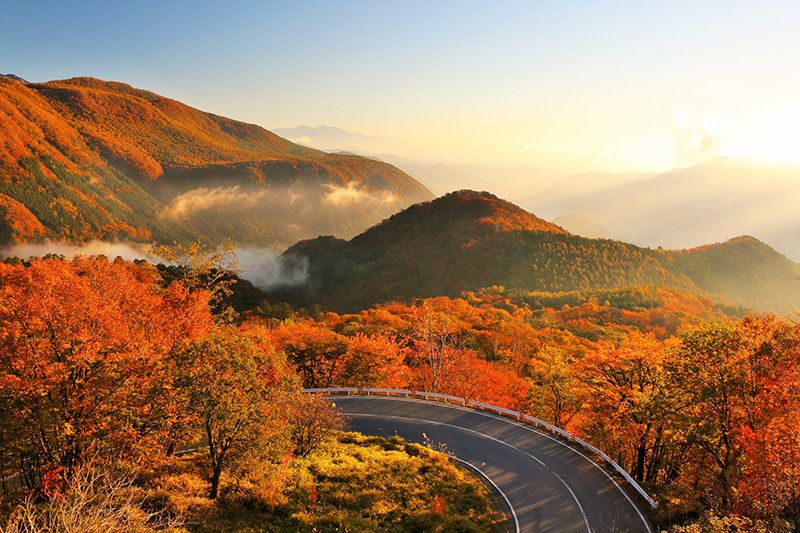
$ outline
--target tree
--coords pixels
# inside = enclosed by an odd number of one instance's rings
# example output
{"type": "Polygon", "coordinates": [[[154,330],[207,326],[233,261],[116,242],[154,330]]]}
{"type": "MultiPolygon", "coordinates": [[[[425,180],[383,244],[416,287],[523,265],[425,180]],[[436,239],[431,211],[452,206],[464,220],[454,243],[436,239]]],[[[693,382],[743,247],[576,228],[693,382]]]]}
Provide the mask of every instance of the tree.
{"type": "Polygon", "coordinates": [[[738,487],[742,499],[738,510],[748,515],[774,521],[784,516],[796,523],[800,520],[800,427],[798,423],[800,412],[796,403],[792,408],[771,420],[769,424],[756,431],[748,429],[742,431],[744,453],[742,472],[738,487]]]}
{"type": "Polygon", "coordinates": [[[291,377],[277,374],[274,370],[282,367],[279,353],[260,351],[250,338],[231,326],[219,326],[207,337],[194,343],[180,355],[176,385],[187,392],[187,409],[197,417],[205,435],[211,469],[209,497],[214,500],[218,495],[221,475],[227,464],[234,462],[251,449],[263,444],[272,436],[279,434],[283,426],[278,420],[283,416],[280,408],[283,404],[282,394],[291,388],[291,377]]]}
{"type": "Polygon", "coordinates": [[[285,352],[289,360],[294,364],[302,379],[303,386],[310,388],[331,386],[340,368],[348,349],[348,343],[347,338],[320,325],[304,321],[300,322],[283,324],[274,330],[273,339],[277,348],[285,352]]]}
{"type": "Polygon", "coordinates": [[[797,526],[800,521],[800,430],[797,423],[800,418],[800,328],[795,324],[768,318],[748,318],[740,324],[751,346],[749,360],[755,371],[750,375],[751,406],[747,408],[748,421],[738,432],[743,445],[743,452],[737,511],[775,523],[781,518],[787,518],[797,526]]]}
{"type": "Polygon", "coordinates": [[[333,381],[338,386],[379,387],[401,387],[406,385],[408,380],[408,369],[404,363],[405,351],[397,343],[393,337],[385,334],[376,334],[368,335],[357,333],[347,339],[347,351],[333,381]]]}
{"type": "Polygon", "coordinates": [[[458,351],[460,334],[463,330],[463,324],[449,313],[436,309],[434,301],[426,300],[412,310],[414,349],[417,365],[422,365],[425,371],[421,386],[432,392],[442,392],[451,376],[458,351]]]}
{"type": "Polygon", "coordinates": [[[306,457],[317,448],[322,441],[335,431],[343,427],[343,419],[336,414],[333,402],[325,397],[307,394],[303,394],[293,398],[289,410],[289,423],[292,430],[292,437],[295,447],[295,453],[301,457],[306,457]]]}
{"type": "Polygon", "coordinates": [[[748,444],[754,450],[758,449],[758,442],[775,429],[771,425],[798,405],[794,386],[797,382],[798,354],[796,336],[785,322],[772,318],[748,318],[739,323],[711,323],[686,333],[682,337],[682,348],[669,363],[670,371],[675,375],[674,379],[688,394],[691,408],[686,410],[690,418],[691,438],[702,451],[703,466],[711,475],[711,479],[699,482],[712,486],[718,498],[711,503],[723,511],[730,511],[736,505],[736,489],[740,479],[748,444]],[[749,442],[745,435],[759,434],[759,438],[749,442]]]}
{"type": "Polygon", "coordinates": [[[632,333],[617,344],[601,343],[595,351],[589,353],[579,365],[582,378],[592,392],[588,406],[594,431],[599,431],[604,437],[605,452],[619,456],[622,465],[629,464],[632,476],[638,481],[653,481],[666,469],[669,476],[674,476],[672,469],[679,467],[680,461],[672,462],[675,451],[682,448],[670,439],[675,433],[677,417],[682,400],[675,383],[671,383],[663,367],[665,357],[677,347],[675,341],[660,341],[650,334],[632,333]]]}
{"type": "Polygon", "coordinates": [[[29,266],[0,264],[0,446],[7,457],[13,457],[28,487],[39,486],[46,471],[58,471],[66,477],[89,455],[124,457],[161,439],[171,411],[169,394],[163,394],[170,380],[169,355],[179,349],[184,342],[205,334],[211,322],[206,292],[189,293],[180,283],[163,290],[152,271],[122,262],[110,263],[103,258],[80,258],[70,261],[56,259],[34,260],[29,266]]]}
{"type": "Polygon", "coordinates": [[[180,281],[190,290],[200,289],[209,293],[211,305],[218,311],[223,311],[222,306],[223,301],[233,293],[232,288],[236,281],[236,276],[240,272],[233,242],[227,242],[221,249],[211,250],[204,244],[200,242],[194,242],[187,244],[176,242],[170,246],[158,245],[153,247],[150,252],[167,262],[164,275],[168,278],[180,281]]]}
{"type": "Polygon", "coordinates": [[[586,389],[567,352],[563,347],[548,345],[539,351],[531,360],[528,366],[533,390],[529,402],[538,416],[548,420],[558,427],[566,428],[582,408],[587,398],[586,389]]]}

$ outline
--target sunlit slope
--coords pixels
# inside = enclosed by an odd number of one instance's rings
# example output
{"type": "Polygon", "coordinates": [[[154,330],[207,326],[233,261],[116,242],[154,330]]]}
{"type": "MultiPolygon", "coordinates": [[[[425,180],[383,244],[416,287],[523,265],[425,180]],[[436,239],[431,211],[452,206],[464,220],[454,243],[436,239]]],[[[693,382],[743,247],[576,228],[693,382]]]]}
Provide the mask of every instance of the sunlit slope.
{"type": "Polygon", "coordinates": [[[170,99],[120,83],[81,78],[32,85],[0,75],[0,215],[0,235],[6,243],[45,238],[77,240],[104,238],[159,240],[202,238],[215,242],[230,238],[241,243],[280,246],[321,233],[351,236],[408,205],[432,197],[424,187],[402,171],[379,161],[348,155],[333,155],[296,145],[260,127],[206,113],[170,99]]]}
{"type": "Polygon", "coordinates": [[[788,310],[800,304],[800,283],[795,277],[800,271],[797,265],[755,239],[745,238],[697,250],[677,251],[644,248],[619,241],[578,237],[488,193],[461,191],[407,209],[349,241],[327,237],[298,243],[286,252],[287,260],[308,262],[310,277],[307,285],[277,292],[275,296],[306,305],[317,304],[339,310],[354,310],[387,300],[439,295],[451,295],[492,285],[543,291],[559,291],[640,286],[661,286],[682,291],[715,295],[724,301],[761,309],[788,310]]]}

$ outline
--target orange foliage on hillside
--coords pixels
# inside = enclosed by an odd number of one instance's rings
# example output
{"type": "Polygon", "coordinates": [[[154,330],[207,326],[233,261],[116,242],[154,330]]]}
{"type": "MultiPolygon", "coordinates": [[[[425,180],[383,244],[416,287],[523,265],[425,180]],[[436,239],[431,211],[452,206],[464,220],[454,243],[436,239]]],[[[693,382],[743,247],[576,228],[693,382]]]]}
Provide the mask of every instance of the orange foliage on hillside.
{"type": "MultiPolygon", "coordinates": [[[[288,151],[293,147],[289,142],[264,130],[256,139],[244,139],[236,135],[242,130],[230,127],[231,121],[210,115],[170,99],[122,84],[87,78],[77,78],[46,83],[34,86],[62,116],[68,117],[71,124],[96,146],[105,157],[118,158],[138,171],[140,175],[153,179],[162,175],[164,166],[199,166],[216,163],[257,160],[288,151]]],[[[311,150],[299,148],[298,152],[312,154],[311,150]]],[[[252,130],[244,132],[252,135],[252,130]]]]}
{"type": "MultiPolygon", "coordinates": [[[[737,318],[726,316],[708,300],[659,289],[646,289],[565,293],[508,293],[498,286],[460,298],[437,297],[408,304],[391,303],[352,314],[321,313],[313,317],[286,311],[270,317],[268,307],[246,318],[242,325],[213,324],[207,292],[162,279],[155,268],[86,257],[70,261],[52,259],[0,266],[0,465],[21,470],[31,489],[95,453],[127,455],[185,443],[198,420],[203,420],[214,439],[257,419],[267,424],[247,426],[247,439],[237,440],[231,453],[244,453],[249,436],[277,430],[283,422],[270,411],[272,388],[282,382],[290,390],[298,376],[305,386],[386,386],[449,393],[521,410],[568,429],[602,449],[664,503],[662,513],[684,515],[706,509],[725,514],[742,513],[776,524],[800,511],[800,449],[796,424],[800,411],[800,325],[770,316],[737,318]]],[[[226,452],[217,455],[213,474],[218,482],[226,452]]]]}
{"type": "MultiPolygon", "coordinates": [[[[559,234],[569,234],[566,230],[542,219],[508,202],[489,195],[483,195],[480,200],[485,204],[483,208],[490,212],[479,220],[480,224],[493,227],[498,231],[541,231],[559,234]]],[[[465,197],[460,197],[461,202],[467,201],[465,197]]]]}
{"type": "Polygon", "coordinates": [[[667,504],[664,513],[698,510],[701,501],[721,514],[736,511],[771,520],[800,504],[792,489],[800,478],[800,450],[792,440],[800,403],[800,328],[770,317],[737,320],[708,299],[658,288],[570,293],[508,293],[499,286],[458,298],[436,297],[409,304],[390,303],[352,314],[327,313],[315,318],[296,316],[287,321],[268,320],[276,345],[294,355],[308,386],[360,386],[401,387],[456,395],[524,411],[570,430],[604,450],[667,504]],[[383,338],[382,349],[371,354],[373,362],[358,368],[382,368],[381,372],[360,371],[345,378],[338,369],[344,368],[348,346],[374,336],[383,338]],[[321,370],[325,379],[307,379],[321,370]]]}
{"type": "Polygon", "coordinates": [[[328,154],[292,143],[258,126],[203,112],[174,100],[121,83],[88,78],[76,78],[29,85],[6,77],[0,77],[0,128],[4,142],[0,144],[0,162],[7,174],[25,175],[26,171],[18,163],[25,158],[51,157],[75,174],[91,172],[87,167],[123,164],[143,177],[154,179],[162,175],[166,167],[197,167],[258,161],[288,160],[296,163],[314,162],[346,183],[363,175],[365,164],[392,170],[399,178],[403,174],[382,163],[344,154],[328,154]]]}
{"type": "Polygon", "coordinates": [[[3,422],[0,452],[5,462],[10,453],[31,477],[27,482],[34,484],[48,467],[72,469],[89,454],[113,449],[116,454],[134,453],[153,444],[159,437],[158,429],[174,416],[168,382],[170,369],[169,355],[179,347],[207,332],[212,320],[208,308],[208,296],[201,292],[190,293],[179,283],[164,289],[157,284],[159,277],[155,270],[124,263],[92,258],[80,258],[72,261],[34,260],[29,266],[0,263],[0,408],[3,422]]]}
{"type": "MultiPolygon", "coordinates": [[[[354,234],[402,207],[430,198],[430,192],[401,170],[377,160],[347,154],[329,154],[292,143],[263,128],[198,110],[179,102],[120,83],[84,78],[30,84],[0,75],[0,192],[26,206],[53,237],[77,241],[107,238],[166,242],[204,239],[215,243],[231,237],[239,241],[284,246],[320,233],[354,234]],[[169,216],[171,204],[193,190],[202,195],[211,190],[243,188],[264,192],[274,186],[283,192],[265,200],[271,207],[256,203],[247,210],[230,210],[221,222],[215,209],[192,209],[178,220],[169,216]],[[375,195],[377,200],[350,211],[326,203],[331,187],[355,186],[365,198],[375,195]],[[311,205],[326,212],[318,221],[288,226],[275,222],[287,218],[282,210],[299,211],[311,205]],[[295,187],[300,202],[287,204],[279,200],[289,186],[295,187]]],[[[10,229],[10,216],[0,220],[3,233],[20,233],[10,229]]]]}
{"type": "Polygon", "coordinates": [[[8,223],[10,231],[10,235],[6,236],[6,240],[13,243],[24,242],[37,239],[46,235],[48,231],[35,216],[21,203],[3,194],[0,194],[0,219],[5,219],[8,223]]]}
{"type": "Polygon", "coordinates": [[[81,167],[101,164],[101,160],[90,148],[80,133],[65,120],[46,98],[34,89],[10,78],[0,77],[0,131],[4,140],[0,145],[0,177],[27,175],[27,171],[19,163],[28,158],[50,157],[73,173],[81,173],[81,167]]]}

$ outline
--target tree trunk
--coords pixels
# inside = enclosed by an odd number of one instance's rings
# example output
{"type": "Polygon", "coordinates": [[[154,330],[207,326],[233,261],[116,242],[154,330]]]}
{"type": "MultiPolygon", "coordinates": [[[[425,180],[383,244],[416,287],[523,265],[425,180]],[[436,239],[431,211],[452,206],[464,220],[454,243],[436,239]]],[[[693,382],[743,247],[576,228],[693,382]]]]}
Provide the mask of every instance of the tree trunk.
{"type": "Polygon", "coordinates": [[[214,465],[211,480],[211,486],[209,495],[210,499],[216,499],[218,495],[219,490],[219,486],[221,474],[221,464],[217,465],[214,465]]]}
{"type": "Polygon", "coordinates": [[[638,482],[642,482],[644,479],[645,462],[646,456],[647,451],[646,444],[640,444],[636,450],[636,463],[634,473],[634,479],[638,482]]]}

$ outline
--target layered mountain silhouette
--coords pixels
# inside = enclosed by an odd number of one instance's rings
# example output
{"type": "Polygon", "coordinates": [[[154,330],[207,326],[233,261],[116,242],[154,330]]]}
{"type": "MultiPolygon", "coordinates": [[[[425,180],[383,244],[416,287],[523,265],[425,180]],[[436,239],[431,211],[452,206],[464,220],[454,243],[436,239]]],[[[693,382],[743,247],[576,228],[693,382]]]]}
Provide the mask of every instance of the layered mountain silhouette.
{"type": "Polygon", "coordinates": [[[621,240],[625,240],[624,238],[588,217],[578,213],[575,213],[567,215],[559,216],[553,219],[552,222],[566,229],[572,233],[585,237],[594,238],[607,238],[621,240]]]}
{"type": "Polygon", "coordinates": [[[608,186],[589,191],[577,189],[568,194],[542,194],[521,200],[521,205],[548,219],[563,216],[583,216],[634,242],[647,246],[692,247],[745,234],[753,235],[794,259],[800,259],[800,211],[797,207],[797,199],[800,195],[800,167],[761,164],[743,159],[719,158],[700,164],[622,183],[618,181],[635,175],[620,175],[616,181],[609,181],[608,186]]]}
{"type": "Polygon", "coordinates": [[[273,290],[272,297],[303,305],[316,305],[340,311],[354,311],[379,302],[440,295],[453,295],[493,285],[529,290],[558,291],[655,285],[716,297],[719,301],[758,309],[784,311],[800,306],[800,266],[752,237],[740,237],[727,242],[694,249],[675,251],[645,248],[618,241],[579,237],[486,192],[458,191],[429,202],[414,205],[348,241],[331,237],[322,237],[297,243],[285,252],[283,259],[292,268],[307,268],[309,281],[303,285],[273,290]]]}
{"type": "Polygon", "coordinates": [[[203,112],[171,99],[121,83],[81,78],[33,84],[9,75],[0,76],[0,244],[50,239],[72,240],[109,239],[149,241],[202,240],[214,243],[230,238],[239,243],[285,247],[300,239],[327,232],[350,237],[408,205],[432,198],[432,194],[413,178],[387,163],[352,155],[327,153],[294,144],[258,126],[203,112]]]}

